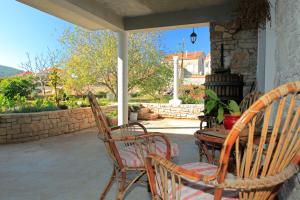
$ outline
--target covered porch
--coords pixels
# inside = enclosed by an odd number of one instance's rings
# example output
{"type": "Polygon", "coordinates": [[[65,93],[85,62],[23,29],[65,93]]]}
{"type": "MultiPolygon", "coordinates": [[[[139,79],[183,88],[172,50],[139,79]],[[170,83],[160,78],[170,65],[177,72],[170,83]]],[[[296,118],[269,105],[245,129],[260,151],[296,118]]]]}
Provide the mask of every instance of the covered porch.
{"type": "MultiPolygon", "coordinates": [[[[118,123],[121,124],[127,123],[128,117],[128,34],[132,32],[170,29],[182,27],[189,27],[205,25],[209,24],[211,31],[212,68],[218,68],[219,52],[222,44],[227,43],[224,45],[225,67],[229,66],[234,73],[242,74],[245,78],[245,82],[244,93],[246,93],[252,82],[256,82],[258,90],[265,92],[277,86],[287,82],[300,79],[300,50],[299,39],[300,31],[299,27],[300,19],[300,7],[297,1],[284,2],[279,0],[271,0],[271,12],[272,22],[263,29],[259,29],[235,33],[230,31],[230,22],[234,17],[233,13],[237,6],[235,1],[229,0],[199,1],[195,0],[189,1],[162,0],[158,1],[148,1],[136,0],[132,1],[112,0],[108,1],[52,0],[47,0],[42,2],[37,0],[20,0],[20,1],[38,9],[44,11],[73,23],[91,30],[108,29],[118,32],[118,67],[118,123]]],[[[177,66],[174,65],[174,83],[176,86],[176,70],[177,66]]],[[[173,100],[177,100],[175,94],[173,100]]]]}
{"type": "MultiPolygon", "coordinates": [[[[291,24],[286,27],[276,21],[281,22],[288,18],[288,6],[293,7],[293,1],[287,4],[279,1],[275,7],[276,0],[271,0],[271,24],[268,24],[265,29],[258,30],[242,31],[235,33],[230,32],[230,23],[235,17],[237,6],[237,1],[229,0],[199,1],[195,0],[189,1],[172,0],[154,1],[144,1],[140,0],[128,1],[119,0],[107,1],[96,0],[92,1],[70,0],[47,0],[43,1],[33,0],[18,0],[21,2],[45,12],[91,30],[108,29],[118,33],[118,68],[118,120],[120,125],[128,122],[128,34],[134,32],[173,29],[183,27],[210,26],[211,36],[212,71],[219,66],[219,62],[221,43],[224,44],[225,56],[225,67],[231,67],[231,71],[235,73],[244,75],[245,83],[244,94],[249,89],[251,82],[256,82],[258,90],[263,92],[268,91],[283,82],[286,76],[290,80],[296,80],[294,76],[296,61],[298,57],[299,48],[290,44],[290,41],[293,36],[297,36],[297,20],[291,21],[295,26],[291,24]],[[285,50],[290,52],[293,63],[285,57],[289,56],[285,50]],[[286,28],[294,30],[294,34],[286,32],[286,28]],[[290,66],[288,70],[283,70],[286,66],[290,66]],[[290,45],[293,49],[287,49],[290,45]]],[[[177,67],[174,63],[174,99],[172,100],[175,105],[179,103],[177,95],[177,67]]],[[[296,10],[294,14],[299,15],[296,10]]]]}
{"type": "MultiPolygon", "coordinates": [[[[232,11],[236,6],[233,1],[229,0],[203,1],[172,1],[168,0],[162,1],[142,1],[138,0],[130,1],[124,1],[120,0],[112,1],[73,1],[65,0],[61,1],[53,0],[42,1],[30,0],[19,0],[28,5],[68,21],[75,24],[91,30],[108,29],[117,32],[118,36],[118,65],[118,124],[124,124],[128,122],[128,34],[135,32],[155,31],[185,27],[208,26],[209,22],[222,21],[227,21],[231,19],[232,15],[232,11]]],[[[173,85],[174,91],[174,96],[171,102],[175,106],[181,103],[177,95],[178,87],[178,68],[178,59],[174,61],[174,81],[173,85]]]]}

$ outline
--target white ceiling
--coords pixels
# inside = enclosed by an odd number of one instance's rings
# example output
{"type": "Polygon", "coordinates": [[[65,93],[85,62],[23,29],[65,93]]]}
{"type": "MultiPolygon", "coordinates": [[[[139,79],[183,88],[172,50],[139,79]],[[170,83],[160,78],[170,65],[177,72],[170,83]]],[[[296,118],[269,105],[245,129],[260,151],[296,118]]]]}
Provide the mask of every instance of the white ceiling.
{"type": "Polygon", "coordinates": [[[213,21],[227,20],[231,18],[235,0],[17,0],[23,3],[78,25],[92,30],[103,29],[110,29],[116,31],[120,31],[124,30],[129,31],[134,31],[154,29],[160,29],[199,25],[213,21]]]}
{"type": "Polygon", "coordinates": [[[147,15],[152,14],[171,12],[187,10],[193,10],[205,7],[221,5],[225,4],[230,3],[230,0],[94,0],[98,3],[112,10],[114,13],[123,17],[130,17],[147,15]]]}

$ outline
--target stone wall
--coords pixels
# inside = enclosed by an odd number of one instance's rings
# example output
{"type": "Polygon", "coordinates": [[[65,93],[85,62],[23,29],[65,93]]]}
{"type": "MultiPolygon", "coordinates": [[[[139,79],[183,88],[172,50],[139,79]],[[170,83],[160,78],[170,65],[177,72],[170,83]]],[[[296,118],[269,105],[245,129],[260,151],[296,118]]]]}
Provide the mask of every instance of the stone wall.
{"type": "MultiPolygon", "coordinates": [[[[88,128],[95,126],[95,122],[90,108],[80,108],[76,109],[65,110],[44,112],[32,113],[24,113],[4,114],[0,114],[0,144],[12,143],[16,143],[36,140],[53,136],[70,133],[76,131],[88,128]]],[[[117,109],[116,106],[109,106],[103,108],[104,112],[109,112],[117,109]]]]}
{"type": "MultiPolygon", "coordinates": [[[[275,3],[275,19],[273,19],[275,22],[276,46],[275,61],[276,72],[275,76],[275,84],[276,86],[292,81],[300,80],[300,4],[299,0],[288,0],[290,1],[277,0],[275,3]]],[[[300,195],[300,184],[299,180],[300,174],[299,172],[296,177],[292,178],[289,182],[285,183],[281,189],[279,199],[285,199],[294,200],[299,199],[300,195]]],[[[298,100],[297,104],[300,105],[300,100],[298,100]]]]}
{"type": "Polygon", "coordinates": [[[169,104],[151,103],[142,103],[142,106],[149,108],[152,112],[159,114],[160,117],[167,118],[171,118],[190,119],[197,119],[197,116],[202,115],[203,115],[204,105],[202,104],[182,104],[178,106],[174,106],[169,104]]]}
{"type": "Polygon", "coordinates": [[[211,53],[211,67],[213,72],[220,66],[221,50],[221,44],[224,44],[224,68],[230,68],[232,73],[241,74],[244,76],[244,80],[245,84],[244,89],[244,95],[249,91],[253,82],[256,81],[257,50],[258,38],[257,30],[247,30],[249,31],[242,30],[235,33],[234,24],[229,22],[225,23],[210,23],[210,31],[211,53]]]}
{"type": "Polygon", "coordinates": [[[276,24],[275,28],[276,36],[276,54],[275,58],[276,68],[277,73],[276,76],[276,85],[280,85],[291,81],[300,80],[300,1],[298,0],[281,1],[279,0],[276,7],[276,18],[275,20],[276,24]]]}

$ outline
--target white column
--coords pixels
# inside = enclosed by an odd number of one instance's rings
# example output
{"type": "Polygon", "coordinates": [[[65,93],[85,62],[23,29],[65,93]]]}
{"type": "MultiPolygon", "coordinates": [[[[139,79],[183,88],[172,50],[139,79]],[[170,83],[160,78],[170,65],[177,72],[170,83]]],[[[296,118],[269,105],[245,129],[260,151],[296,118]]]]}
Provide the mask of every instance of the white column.
{"type": "Polygon", "coordinates": [[[128,123],[128,36],[127,32],[118,32],[118,125],[120,125],[128,123]]]}
{"type": "Polygon", "coordinates": [[[169,101],[169,103],[176,106],[176,105],[180,105],[181,104],[181,100],[178,99],[178,56],[173,56],[174,68],[174,74],[173,91],[173,99],[169,101]]]}
{"type": "Polygon", "coordinates": [[[257,90],[263,92],[265,91],[265,68],[266,60],[265,62],[266,56],[266,30],[264,29],[258,29],[258,39],[257,58],[257,65],[256,74],[257,90]]]}
{"type": "Polygon", "coordinates": [[[276,0],[270,0],[271,5],[270,12],[272,20],[271,21],[271,25],[269,22],[266,26],[266,42],[265,63],[265,82],[264,86],[265,86],[264,90],[265,92],[269,91],[273,89],[277,86],[277,82],[278,82],[276,75],[276,48],[277,50],[276,43],[276,16],[275,14],[276,0]]]}

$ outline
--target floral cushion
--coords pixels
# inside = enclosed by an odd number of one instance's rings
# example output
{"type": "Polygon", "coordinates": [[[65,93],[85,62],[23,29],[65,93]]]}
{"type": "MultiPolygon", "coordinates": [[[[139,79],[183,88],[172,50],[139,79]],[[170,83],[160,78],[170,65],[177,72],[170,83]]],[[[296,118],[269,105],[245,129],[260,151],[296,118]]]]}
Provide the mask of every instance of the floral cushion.
{"type": "MultiPolygon", "coordinates": [[[[212,186],[207,185],[204,183],[200,181],[195,181],[184,179],[182,179],[182,183],[181,187],[179,187],[177,185],[176,192],[181,193],[180,199],[183,200],[213,200],[214,198],[214,194],[215,188],[212,186]]],[[[200,162],[196,162],[194,163],[190,163],[180,166],[186,169],[193,170],[204,175],[214,175],[217,169],[217,166],[206,163],[200,162]]],[[[229,200],[238,199],[238,193],[234,190],[224,190],[222,199],[225,200],[229,200]]],[[[232,173],[227,175],[228,178],[233,177],[232,173]]],[[[171,191],[171,183],[169,180],[169,191],[171,191]]],[[[172,199],[172,194],[170,194],[170,199],[172,199]]]]}
{"type": "MultiPolygon", "coordinates": [[[[138,146],[134,145],[130,145],[119,151],[119,153],[124,165],[128,167],[143,167],[144,165],[144,158],[146,158],[149,151],[147,149],[146,145],[142,145],[142,148],[138,146]]],[[[155,140],[150,146],[150,152],[158,155],[164,157],[166,157],[166,145],[164,141],[160,140],[155,140]]],[[[179,149],[177,144],[173,143],[172,145],[171,143],[171,157],[177,157],[179,153],[179,149]]]]}

